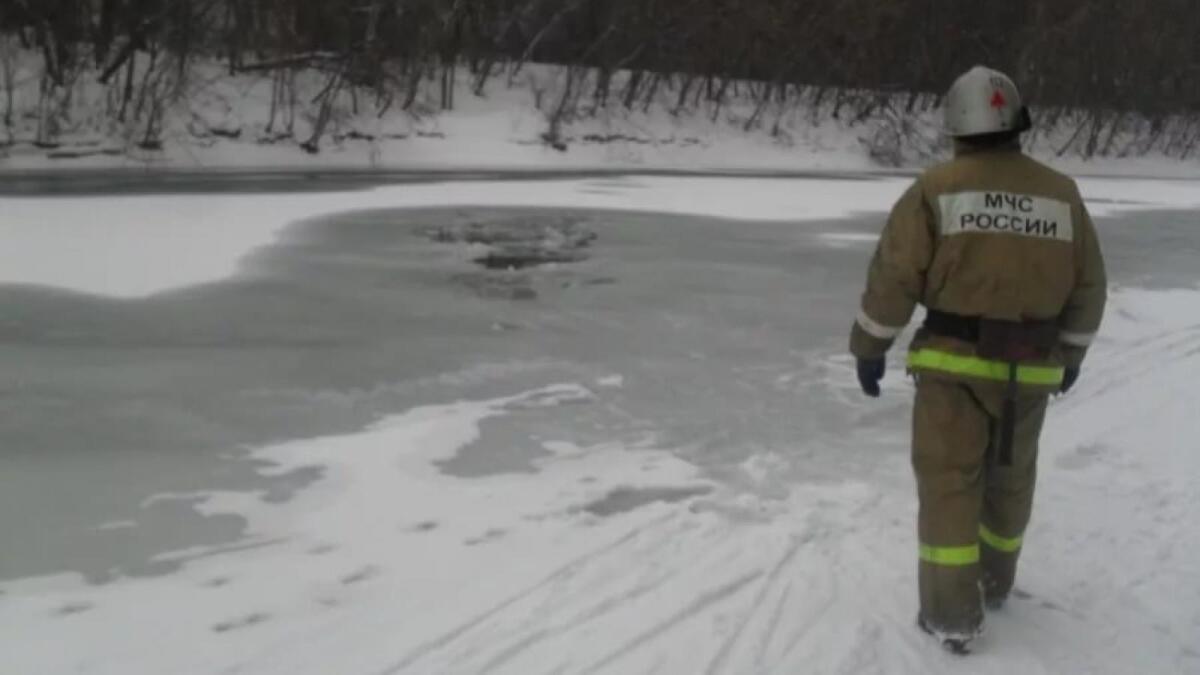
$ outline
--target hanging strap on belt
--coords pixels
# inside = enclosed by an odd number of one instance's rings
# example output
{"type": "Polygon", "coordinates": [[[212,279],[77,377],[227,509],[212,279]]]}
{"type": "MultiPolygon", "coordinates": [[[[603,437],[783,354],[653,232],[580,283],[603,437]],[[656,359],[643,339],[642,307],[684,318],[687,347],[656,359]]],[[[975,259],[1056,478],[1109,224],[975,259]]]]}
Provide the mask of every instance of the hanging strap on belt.
{"type": "Polygon", "coordinates": [[[1006,389],[1006,394],[1003,404],[1000,433],[1000,438],[997,461],[1000,466],[1011,466],[1013,462],[1013,448],[1015,435],[1016,417],[1016,402],[1018,391],[1018,385],[1017,374],[1019,365],[1015,362],[1009,362],[1009,377],[1006,389]]]}

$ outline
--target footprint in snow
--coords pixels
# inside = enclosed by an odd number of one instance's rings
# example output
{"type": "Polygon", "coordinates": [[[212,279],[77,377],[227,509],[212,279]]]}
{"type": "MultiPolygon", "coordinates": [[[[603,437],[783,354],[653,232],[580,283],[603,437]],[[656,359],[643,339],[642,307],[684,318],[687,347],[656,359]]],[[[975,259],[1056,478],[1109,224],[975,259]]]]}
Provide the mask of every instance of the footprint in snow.
{"type": "Polygon", "coordinates": [[[253,626],[267,621],[271,615],[261,612],[256,612],[238,618],[232,619],[218,623],[212,626],[213,632],[220,633],[224,633],[253,626]]]}
{"type": "Polygon", "coordinates": [[[54,614],[59,617],[64,617],[79,614],[90,610],[94,608],[94,604],[84,601],[65,604],[55,610],[54,614]]]}
{"type": "Polygon", "coordinates": [[[1039,598],[1028,592],[1015,587],[1011,594],[1012,597],[1018,600],[1034,603],[1034,606],[1043,609],[1067,614],[1075,616],[1075,613],[1071,612],[1062,606],[1050,600],[1039,598]]]}
{"type": "Polygon", "coordinates": [[[215,577],[202,583],[201,586],[207,588],[219,588],[227,585],[231,582],[231,577],[215,577]]]}
{"type": "Polygon", "coordinates": [[[335,546],[327,544],[324,544],[315,546],[307,551],[309,555],[318,556],[327,554],[332,552],[337,549],[335,546]]]}
{"type": "Polygon", "coordinates": [[[1071,452],[1060,456],[1055,460],[1055,464],[1059,469],[1076,470],[1084,469],[1100,461],[1106,453],[1107,449],[1103,444],[1089,444],[1078,446],[1071,452]]]}
{"type": "Polygon", "coordinates": [[[341,606],[342,602],[341,599],[333,596],[321,596],[316,599],[317,604],[327,609],[333,609],[341,606]]]}
{"type": "Polygon", "coordinates": [[[340,579],[341,584],[346,585],[353,585],[371,579],[379,575],[379,569],[374,566],[368,565],[350,574],[345,576],[340,579]]]}
{"type": "Polygon", "coordinates": [[[498,539],[502,537],[506,534],[506,530],[498,528],[491,528],[481,535],[465,540],[464,544],[468,546],[474,546],[498,539]]]}

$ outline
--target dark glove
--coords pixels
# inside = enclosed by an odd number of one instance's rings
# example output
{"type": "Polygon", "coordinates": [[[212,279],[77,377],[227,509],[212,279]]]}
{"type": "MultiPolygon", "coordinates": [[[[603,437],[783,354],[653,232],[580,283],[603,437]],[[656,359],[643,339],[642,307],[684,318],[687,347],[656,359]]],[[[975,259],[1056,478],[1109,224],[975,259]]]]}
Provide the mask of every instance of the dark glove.
{"type": "Polygon", "coordinates": [[[857,359],[857,374],[859,382],[863,392],[868,396],[873,397],[879,397],[881,392],[879,384],[885,373],[885,359],[881,357],[876,359],[857,359]]]}
{"type": "Polygon", "coordinates": [[[1080,368],[1077,367],[1073,368],[1065,368],[1064,377],[1058,394],[1065,394],[1071,389],[1077,380],[1080,374],[1080,368]]]}

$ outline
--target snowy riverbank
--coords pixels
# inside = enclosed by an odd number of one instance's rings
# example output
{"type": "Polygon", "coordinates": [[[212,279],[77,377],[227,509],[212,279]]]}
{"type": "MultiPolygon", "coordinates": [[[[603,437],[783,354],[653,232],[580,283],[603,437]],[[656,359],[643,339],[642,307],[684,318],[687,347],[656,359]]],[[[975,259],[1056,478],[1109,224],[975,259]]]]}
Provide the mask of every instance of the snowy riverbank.
{"type": "MultiPolygon", "coordinates": [[[[569,170],[688,171],[911,171],[929,164],[947,151],[939,139],[937,110],[901,112],[884,103],[862,117],[833,111],[830,104],[799,100],[765,104],[754,98],[752,83],[744,83],[721,104],[680,105],[681,99],[668,80],[657,92],[629,107],[616,100],[602,103],[578,93],[568,106],[560,95],[570,74],[563,68],[533,64],[501,72],[482,88],[465,71],[456,79],[453,109],[441,110],[435,81],[426,82],[410,109],[377,111],[378,102],[365,92],[346,91],[336,100],[313,154],[302,149],[320,118],[313,103],[327,83],[319,71],[297,71],[292,78],[292,108],[282,112],[274,79],[257,73],[231,74],[216,65],[196,64],[183,84],[180,100],[165,101],[152,150],[145,149],[145,123],[112,120],[113,85],[99,85],[96,73],[85,72],[62,94],[62,110],[50,115],[58,132],[51,140],[40,139],[49,114],[38,90],[40,60],[28,53],[16,61],[12,104],[14,124],[0,148],[0,173],[111,168],[142,170],[183,169],[473,171],[569,170]]],[[[1031,153],[1074,175],[1200,177],[1200,159],[1181,160],[1134,151],[1134,140],[1116,133],[1111,155],[1082,159],[1069,115],[1055,129],[1038,131],[1030,141],[1031,153]]],[[[570,85],[586,92],[587,82],[570,85]]]]}

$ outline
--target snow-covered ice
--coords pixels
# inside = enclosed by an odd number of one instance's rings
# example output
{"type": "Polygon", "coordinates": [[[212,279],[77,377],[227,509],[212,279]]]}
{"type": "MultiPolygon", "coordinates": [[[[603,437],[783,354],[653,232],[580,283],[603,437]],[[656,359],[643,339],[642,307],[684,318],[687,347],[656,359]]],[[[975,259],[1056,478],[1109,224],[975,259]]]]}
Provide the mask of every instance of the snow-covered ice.
{"type": "MultiPolygon", "coordinates": [[[[636,211],[747,220],[805,221],[841,218],[857,213],[886,211],[910,182],[907,178],[839,179],[629,176],[559,180],[458,181],[382,186],[361,190],[323,193],[240,195],[198,194],[103,197],[90,196],[5,198],[0,223],[0,282],[50,285],[103,295],[136,297],[221,279],[233,274],[244,254],[270,243],[285,226],[299,221],[352,210],[469,206],[536,207],[636,211]]],[[[1193,180],[1123,180],[1096,178],[1080,181],[1095,215],[1150,208],[1200,208],[1200,189],[1193,180]]],[[[870,233],[828,232],[826,240],[841,243],[870,240],[870,233]]]]}
{"type": "MultiPolygon", "coordinates": [[[[238,537],[157,551],[163,571],[90,582],[66,565],[41,573],[9,574],[0,555],[0,671],[19,673],[961,673],[1188,673],[1200,670],[1200,541],[1195,538],[1199,425],[1191,386],[1200,376],[1200,292],[1186,263],[1197,251],[1200,190],[1188,182],[1083,180],[1113,260],[1113,307],[1076,391],[1054,402],[1043,445],[1038,502],[1018,583],[1024,594],[990,619],[982,647],[968,662],[943,654],[915,630],[915,499],[906,450],[910,387],[894,362],[880,402],[858,397],[843,343],[879,219],[906,181],[680,178],[631,176],[550,181],[448,182],[320,194],[0,198],[0,274],[6,282],[50,287],[0,287],[9,314],[5,352],[41,365],[15,368],[5,397],[48,420],[78,415],[61,403],[70,387],[131,400],[106,417],[136,423],[154,403],[133,399],[141,377],[184,392],[164,424],[219,429],[234,424],[204,396],[231,397],[234,409],[265,401],[302,411],[367,409],[367,425],[222,449],[216,462],[247,463],[261,483],[169,489],[123,483],[121,489],[149,491],[135,514],[94,513],[95,537],[136,537],[150,511],[171,506],[241,523],[238,537]],[[420,221],[479,216],[492,206],[587,211],[599,238],[589,261],[528,272],[485,272],[415,236],[420,221]],[[106,310],[159,330],[138,308],[149,302],[170,321],[192,322],[170,303],[239,308],[263,323],[238,340],[156,332],[113,374],[91,359],[113,358],[134,337],[100,332],[106,310]],[[498,300],[479,289],[483,279],[530,286],[535,302],[498,300]],[[371,331],[399,335],[409,351],[384,351],[371,331]],[[415,315],[446,333],[422,335],[402,320],[415,315]],[[272,322],[300,319],[311,333],[287,335],[272,322]],[[250,374],[234,388],[215,374],[236,368],[250,374]],[[389,370],[404,354],[428,370],[389,370]],[[390,298],[401,308],[386,316],[372,303],[390,298]],[[300,477],[282,496],[267,483],[300,477]],[[61,305],[53,288],[85,294],[61,305]],[[165,369],[138,370],[139,352],[165,369]],[[361,361],[320,366],[332,354],[361,361]],[[71,332],[74,310],[87,320],[71,332]]],[[[104,488],[66,479],[69,455],[110,446],[62,435],[55,454],[66,485],[104,488]]],[[[185,462],[142,446],[110,461],[185,462]]]]}

